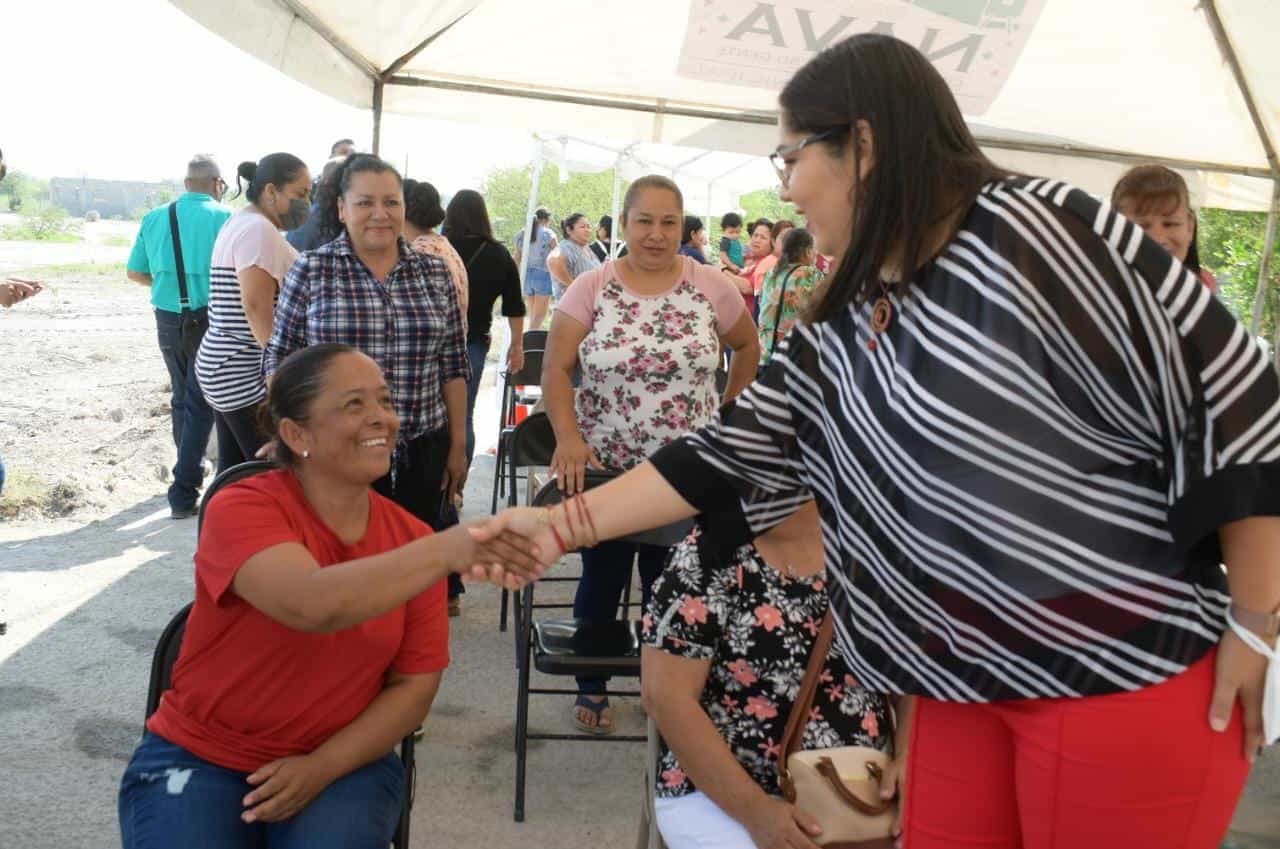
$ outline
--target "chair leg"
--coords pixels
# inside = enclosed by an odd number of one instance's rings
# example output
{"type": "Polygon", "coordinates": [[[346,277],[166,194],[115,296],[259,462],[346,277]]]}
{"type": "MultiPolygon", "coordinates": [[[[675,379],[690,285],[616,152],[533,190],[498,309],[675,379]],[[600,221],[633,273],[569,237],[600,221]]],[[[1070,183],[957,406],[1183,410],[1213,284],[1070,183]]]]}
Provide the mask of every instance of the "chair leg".
{"type": "MultiPolygon", "coordinates": [[[[525,792],[527,749],[529,690],[530,685],[531,617],[525,616],[518,631],[519,637],[519,667],[515,740],[516,769],[515,786],[514,817],[515,822],[523,822],[525,818],[525,792]]],[[[531,600],[527,594],[524,600],[526,604],[531,600]]]]}
{"type": "Polygon", "coordinates": [[[416,787],[416,769],[415,742],[411,734],[402,741],[401,750],[401,758],[405,768],[405,775],[406,787],[405,799],[397,829],[392,842],[393,849],[409,849],[410,843],[410,833],[411,813],[416,787]]]}

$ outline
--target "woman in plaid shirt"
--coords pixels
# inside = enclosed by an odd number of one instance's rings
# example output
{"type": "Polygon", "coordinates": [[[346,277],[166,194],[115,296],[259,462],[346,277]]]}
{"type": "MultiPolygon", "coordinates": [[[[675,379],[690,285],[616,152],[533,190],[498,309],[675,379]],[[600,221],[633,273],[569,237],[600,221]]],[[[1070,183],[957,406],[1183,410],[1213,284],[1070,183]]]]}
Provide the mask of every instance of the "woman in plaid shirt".
{"type": "Polygon", "coordinates": [[[334,204],[321,210],[322,227],[338,235],[320,248],[303,253],[287,274],[277,304],[272,335],[264,351],[263,371],[268,378],[291,352],[310,345],[330,342],[351,345],[376,360],[389,384],[401,426],[390,473],[373,487],[434,527],[440,527],[442,503],[460,491],[466,479],[465,434],[466,381],[469,375],[462,312],[447,267],[439,257],[412,251],[403,238],[404,206],[402,179],[395,169],[374,155],[352,155],[333,176],[334,204]]]}

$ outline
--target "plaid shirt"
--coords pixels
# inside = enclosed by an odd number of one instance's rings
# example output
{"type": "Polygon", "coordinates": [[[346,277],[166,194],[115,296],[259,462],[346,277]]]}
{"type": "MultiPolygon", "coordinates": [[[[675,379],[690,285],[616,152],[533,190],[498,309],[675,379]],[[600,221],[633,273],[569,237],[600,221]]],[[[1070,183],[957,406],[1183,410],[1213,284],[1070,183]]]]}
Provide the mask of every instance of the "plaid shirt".
{"type": "Polygon", "coordinates": [[[446,382],[470,377],[463,322],[457,291],[441,258],[415,252],[401,239],[400,260],[382,284],[358,258],[345,232],[335,240],[315,250],[303,253],[286,275],[276,306],[272,335],[264,351],[263,372],[270,376],[290,353],[316,343],[344,343],[363,351],[378,363],[390,387],[400,421],[400,442],[405,442],[448,424],[442,389],[446,382]]]}

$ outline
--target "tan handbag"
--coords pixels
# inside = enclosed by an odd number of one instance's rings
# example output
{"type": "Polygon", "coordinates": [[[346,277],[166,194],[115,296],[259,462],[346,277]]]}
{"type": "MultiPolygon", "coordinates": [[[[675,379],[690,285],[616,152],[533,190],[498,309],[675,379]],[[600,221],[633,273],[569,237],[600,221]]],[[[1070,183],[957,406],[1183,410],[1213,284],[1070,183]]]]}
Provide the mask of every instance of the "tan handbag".
{"type": "Polygon", "coordinates": [[[894,803],[880,800],[880,784],[884,769],[890,761],[890,755],[870,747],[852,746],[802,751],[803,734],[833,637],[833,625],[829,611],[822,623],[796,700],[789,715],[778,761],[779,784],[786,799],[815,818],[823,831],[813,842],[830,849],[891,849],[894,803]]]}

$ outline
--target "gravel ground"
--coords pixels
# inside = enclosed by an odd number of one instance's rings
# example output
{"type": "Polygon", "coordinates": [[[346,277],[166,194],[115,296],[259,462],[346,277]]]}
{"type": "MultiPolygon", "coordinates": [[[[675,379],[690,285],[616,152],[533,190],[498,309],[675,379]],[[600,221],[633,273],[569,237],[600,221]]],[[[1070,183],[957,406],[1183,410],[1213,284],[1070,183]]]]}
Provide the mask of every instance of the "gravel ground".
{"type": "MultiPolygon", "coordinates": [[[[163,496],[174,453],[169,435],[166,380],[145,291],[122,279],[126,247],[104,243],[128,234],[127,225],[102,221],[86,244],[47,246],[0,242],[0,274],[37,268],[49,290],[0,317],[0,445],[11,479],[0,502],[0,662],[0,761],[6,769],[0,788],[0,848],[116,847],[115,794],[119,776],[140,731],[151,651],[164,624],[192,596],[193,523],[170,521],[163,496]]],[[[537,743],[531,747],[527,823],[511,822],[515,676],[511,636],[497,632],[497,592],[482,586],[464,596],[464,616],[451,622],[454,659],[428,724],[427,742],[419,751],[419,783],[413,830],[413,846],[558,847],[631,846],[635,837],[643,755],[636,744],[537,743]]],[[[1247,849],[1280,849],[1280,760],[1273,749],[1256,769],[1229,844],[1247,849]]],[[[532,726],[550,732],[570,731],[567,700],[544,697],[533,702],[532,726]]],[[[493,460],[480,455],[468,487],[466,516],[486,514],[493,460]]],[[[617,711],[622,732],[640,733],[643,716],[634,700],[617,711]]],[[[478,403],[479,433],[495,431],[491,387],[478,403]]]]}

